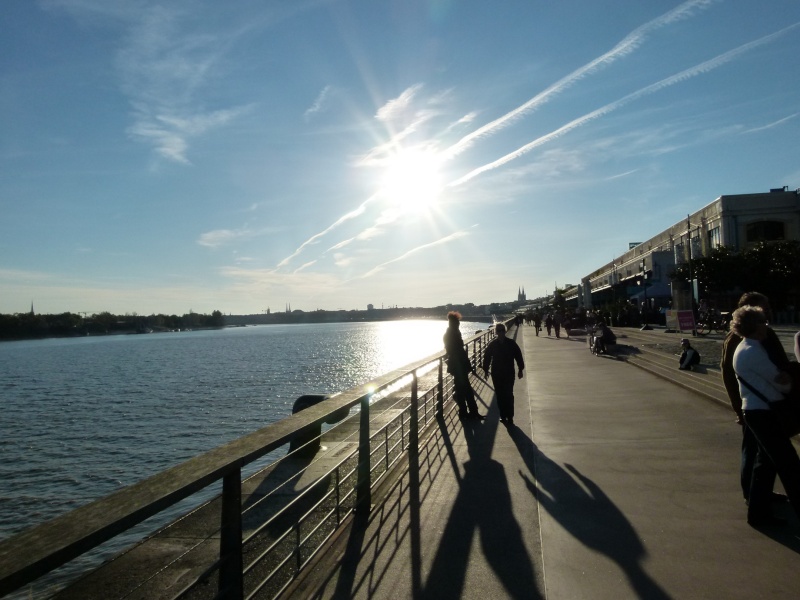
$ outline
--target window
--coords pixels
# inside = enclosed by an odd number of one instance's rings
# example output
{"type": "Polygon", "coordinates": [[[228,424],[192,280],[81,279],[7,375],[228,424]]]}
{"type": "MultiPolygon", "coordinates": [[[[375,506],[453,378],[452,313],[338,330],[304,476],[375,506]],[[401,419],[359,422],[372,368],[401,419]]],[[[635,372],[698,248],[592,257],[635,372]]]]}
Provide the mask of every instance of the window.
{"type": "Polygon", "coordinates": [[[708,248],[711,250],[715,249],[721,246],[721,238],[720,227],[718,226],[707,231],[708,239],[708,248]]]}
{"type": "Polygon", "coordinates": [[[761,221],[748,224],[746,227],[746,241],[749,243],[785,240],[785,226],[783,222],[777,221],[761,221]]]}

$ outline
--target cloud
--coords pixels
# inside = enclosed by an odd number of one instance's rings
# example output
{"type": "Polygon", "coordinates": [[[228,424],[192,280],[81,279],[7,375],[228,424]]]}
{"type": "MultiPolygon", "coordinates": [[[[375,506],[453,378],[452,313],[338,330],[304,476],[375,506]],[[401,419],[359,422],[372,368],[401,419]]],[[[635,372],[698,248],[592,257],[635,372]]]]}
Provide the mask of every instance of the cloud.
{"type": "Polygon", "coordinates": [[[324,87],[310,108],[307,109],[304,114],[304,119],[308,121],[316,114],[323,111],[327,97],[328,97],[331,91],[332,87],[329,85],[324,87]]]}
{"type": "Polygon", "coordinates": [[[578,118],[498,159],[475,169],[450,183],[449,187],[455,187],[463,184],[483,173],[497,168],[524,155],[537,147],[547,143],[565,134],[574,129],[614,111],[633,101],[694,77],[708,73],[733,60],[743,54],[757,47],[771,42],[779,37],[800,26],[800,23],[795,23],[774,33],[745,44],[657,82],[634,92],[578,118]]]}
{"type": "Polygon", "coordinates": [[[239,239],[248,233],[246,230],[237,230],[221,229],[203,233],[197,241],[198,244],[203,246],[215,248],[228,243],[235,239],[239,239]]]}
{"type": "Polygon", "coordinates": [[[409,119],[409,113],[412,113],[412,101],[417,94],[422,88],[422,84],[416,84],[403,91],[400,96],[389,101],[379,108],[375,116],[377,120],[387,123],[393,123],[409,119]]]}
{"type": "Polygon", "coordinates": [[[257,230],[253,230],[246,228],[240,229],[221,229],[211,231],[201,234],[197,241],[198,244],[206,247],[215,248],[235,242],[235,241],[249,239],[272,232],[275,229],[265,228],[257,230]]]}
{"type": "Polygon", "coordinates": [[[635,29],[610,50],[574,71],[518,107],[464,137],[448,149],[446,154],[451,157],[461,153],[471,146],[475,141],[509,125],[515,121],[538,108],[588,75],[611,64],[635,51],[645,40],[648,33],[677,21],[691,16],[698,10],[703,9],[713,4],[719,0],[689,0],[668,12],[635,29]]]}
{"type": "Polygon", "coordinates": [[[129,98],[132,108],[131,115],[133,122],[126,130],[131,139],[149,144],[156,154],[169,161],[181,164],[190,164],[188,153],[191,140],[225,125],[251,109],[252,104],[211,110],[200,100],[201,92],[217,80],[221,70],[218,66],[223,55],[236,36],[228,32],[190,31],[186,25],[191,18],[191,14],[162,6],[152,6],[128,15],[128,32],[116,57],[121,89],[129,98]]]}

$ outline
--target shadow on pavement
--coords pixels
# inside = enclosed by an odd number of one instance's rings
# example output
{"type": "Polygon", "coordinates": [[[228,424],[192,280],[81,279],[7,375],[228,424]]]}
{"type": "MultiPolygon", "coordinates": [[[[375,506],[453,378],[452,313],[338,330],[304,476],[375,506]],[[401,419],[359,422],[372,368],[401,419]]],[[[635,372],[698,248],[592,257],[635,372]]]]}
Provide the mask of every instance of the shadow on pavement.
{"type": "MultiPolygon", "coordinates": [[[[470,458],[464,465],[464,477],[460,480],[457,496],[448,519],[424,588],[418,597],[429,599],[460,599],[465,591],[466,576],[474,536],[478,534],[485,559],[510,598],[539,598],[533,571],[533,564],[524,543],[521,529],[513,514],[508,483],[503,466],[490,457],[499,422],[486,420],[483,424],[466,426],[464,432],[470,458]]],[[[445,443],[452,458],[451,462],[458,472],[452,446],[445,436],[445,443]]],[[[447,437],[447,430],[443,428],[443,434],[447,437]]]]}
{"type": "Polygon", "coordinates": [[[544,509],[572,536],[587,547],[606,556],[617,564],[626,576],[637,597],[654,600],[669,599],[669,595],[643,569],[642,562],[648,554],[632,525],[609,497],[591,480],[583,475],[572,465],[562,467],[550,459],[517,427],[511,427],[509,431],[530,473],[519,472],[530,491],[544,509]]]}

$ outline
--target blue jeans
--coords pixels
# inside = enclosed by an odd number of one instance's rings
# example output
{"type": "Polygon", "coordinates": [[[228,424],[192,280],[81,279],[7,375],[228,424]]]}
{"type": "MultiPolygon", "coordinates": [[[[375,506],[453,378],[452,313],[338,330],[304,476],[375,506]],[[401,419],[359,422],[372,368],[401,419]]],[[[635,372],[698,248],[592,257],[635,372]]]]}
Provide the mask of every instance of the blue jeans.
{"type": "Polygon", "coordinates": [[[744,412],[745,423],[757,441],[758,448],[752,474],[748,515],[748,519],[759,519],[771,514],[769,505],[774,479],[770,479],[770,473],[777,473],[796,514],[800,517],[800,459],[789,437],[784,431],[775,413],[769,410],[750,410],[744,412]]]}

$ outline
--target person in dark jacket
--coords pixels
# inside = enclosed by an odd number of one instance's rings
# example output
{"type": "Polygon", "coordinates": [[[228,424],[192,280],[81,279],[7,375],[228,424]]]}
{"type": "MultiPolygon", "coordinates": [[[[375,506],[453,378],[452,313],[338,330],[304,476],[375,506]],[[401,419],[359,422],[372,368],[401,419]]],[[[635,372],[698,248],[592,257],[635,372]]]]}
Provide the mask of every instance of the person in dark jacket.
{"type": "Polygon", "coordinates": [[[513,425],[514,409],[514,397],[513,392],[515,376],[515,361],[518,368],[518,378],[523,378],[524,362],[521,350],[514,340],[506,337],[506,327],[502,324],[497,324],[495,330],[497,337],[488,344],[484,353],[483,368],[488,377],[491,369],[491,377],[497,398],[500,415],[500,420],[509,426],[513,425]]]}
{"type": "Polygon", "coordinates": [[[679,361],[679,370],[693,370],[696,365],[700,363],[701,358],[699,353],[696,349],[692,347],[689,339],[685,338],[680,340],[682,352],[679,361]]]}
{"type": "Polygon", "coordinates": [[[479,413],[474,393],[469,378],[470,373],[474,370],[466,351],[460,329],[461,313],[451,310],[448,314],[448,328],[443,336],[443,340],[446,353],[447,372],[454,377],[454,399],[459,408],[459,413],[462,418],[484,419],[479,413]]]}

